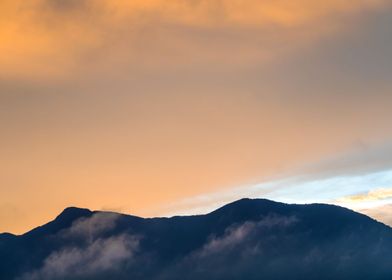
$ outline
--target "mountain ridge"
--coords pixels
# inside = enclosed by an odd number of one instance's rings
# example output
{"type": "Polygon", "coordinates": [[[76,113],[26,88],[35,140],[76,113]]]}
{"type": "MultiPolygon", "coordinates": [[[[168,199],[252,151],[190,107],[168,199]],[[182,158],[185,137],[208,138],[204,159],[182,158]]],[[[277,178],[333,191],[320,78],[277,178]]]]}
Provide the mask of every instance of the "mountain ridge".
{"type": "Polygon", "coordinates": [[[209,213],[201,215],[146,218],[106,211],[92,211],[85,208],[67,207],[52,221],[19,236],[0,234],[0,279],[15,280],[92,280],[111,279],[115,280],[136,279],[156,280],[175,279],[259,279],[261,275],[266,279],[343,279],[392,279],[392,229],[385,225],[367,216],[343,207],[325,204],[287,204],[264,199],[241,199],[225,205],[209,213]]]}
{"type": "Polygon", "coordinates": [[[97,210],[92,210],[88,208],[75,206],[70,206],[63,209],[54,219],[50,221],[25,232],[21,234],[14,234],[10,232],[4,232],[0,233],[0,237],[4,235],[5,236],[21,236],[29,233],[34,231],[59,219],[73,220],[98,213],[112,213],[124,216],[133,217],[141,219],[149,220],[156,219],[165,219],[182,218],[204,216],[224,211],[230,208],[235,207],[241,204],[257,204],[262,203],[270,205],[274,205],[295,206],[305,206],[310,207],[314,206],[323,207],[335,207],[339,209],[344,209],[351,212],[368,218],[387,227],[391,228],[390,226],[384,223],[362,213],[357,212],[351,209],[337,205],[324,203],[310,203],[306,204],[288,203],[279,202],[267,199],[261,198],[241,198],[243,199],[236,200],[219,207],[216,209],[204,214],[184,215],[163,216],[151,217],[146,217],[136,216],[131,214],[113,211],[97,210]]]}

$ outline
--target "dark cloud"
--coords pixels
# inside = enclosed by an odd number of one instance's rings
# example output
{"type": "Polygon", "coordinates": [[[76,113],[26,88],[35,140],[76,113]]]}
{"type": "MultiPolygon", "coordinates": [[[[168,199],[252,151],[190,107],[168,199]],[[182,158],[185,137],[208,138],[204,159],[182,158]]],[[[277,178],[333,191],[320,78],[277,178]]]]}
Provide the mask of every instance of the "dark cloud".
{"type": "Polygon", "coordinates": [[[43,3],[44,7],[50,7],[54,9],[59,12],[69,12],[74,11],[83,10],[87,13],[87,8],[91,1],[87,0],[45,0],[47,1],[43,3]]]}
{"type": "Polygon", "coordinates": [[[375,145],[369,145],[359,142],[353,145],[348,151],[337,156],[327,157],[320,161],[309,164],[305,164],[295,171],[297,174],[301,174],[310,180],[320,178],[325,178],[337,176],[347,176],[364,175],[375,172],[379,172],[391,169],[392,167],[392,146],[389,142],[375,145]]]}

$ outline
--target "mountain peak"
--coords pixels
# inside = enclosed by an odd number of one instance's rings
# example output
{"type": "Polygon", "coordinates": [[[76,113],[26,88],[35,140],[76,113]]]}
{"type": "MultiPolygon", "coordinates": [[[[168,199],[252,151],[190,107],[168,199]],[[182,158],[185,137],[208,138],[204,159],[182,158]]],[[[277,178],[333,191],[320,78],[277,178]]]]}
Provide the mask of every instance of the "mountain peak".
{"type": "Polygon", "coordinates": [[[42,226],[36,228],[27,233],[30,236],[39,235],[43,231],[50,233],[56,233],[62,229],[67,228],[71,226],[73,222],[80,218],[85,217],[90,217],[94,213],[88,209],[75,207],[67,207],[52,221],[42,226]]]}
{"type": "Polygon", "coordinates": [[[84,208],[80,208],[72,206],[73,207],[68,207],[63,210],[57,217],[56,219],[61,218],[76,218],[84,216],[87,216],[93,213],[88,209],[84,208]]]}
{"type": "Polygon", "coordinates": [[[212,212],[212,213],[233,212],[231,211],[239,212],[237,211],[244,212],[251,212],[255,210],[263,208],[268,209],[273,209],[273,208],[286,205],[286,204],[266,199],[258,199],[245,198],[238,200],[225,205],[212,212]]]}
{"type": "Polygon", "coordinates": [[[8,239],[16,237],[15,235],[7,232],[3,232],[5,233],[0,233],[0,239],[8,239]]]}
{"type": "Polygon", "coordinates": [[[89,217],[94,213],[88,209],[84,208],[72,207],[67,207],[59,214],[53,222],[66,225],[70,225],[76,220],[83,217],[89,217]]]}

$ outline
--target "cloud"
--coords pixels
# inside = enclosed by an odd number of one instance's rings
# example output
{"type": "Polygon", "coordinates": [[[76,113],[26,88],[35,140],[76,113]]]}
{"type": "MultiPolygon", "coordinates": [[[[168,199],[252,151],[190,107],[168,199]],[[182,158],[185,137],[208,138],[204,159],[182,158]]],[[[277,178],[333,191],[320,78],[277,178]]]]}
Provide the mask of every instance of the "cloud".
{"type": "MultiPolygon", "coordinates": [[[[247,197],[258,198],[262,197],[278,201],[290,203],[310,203],[315,202],[344,204],[346,207],[358,209],[352,202],[359,202],[361,197],[365,203],[365,198],[368,194],[367,191],[381,185],[389,185],[392,181],[392,156],[390,144],[371,146],[361,143],[356,143],[351,149],[338,155],[326,157],[318,161],[298,165],[291,169],[280,173],[275,177],[251,184],[229,188],[219,191],[209,192],[180,200],[159,209],[169,216],[207,213],[231,201],[247,197]]],[[[377,195],[378,189],[369,192],[369,203],[372,195],[377,195]]],[[[380,189],[379,194],[388,193],[389,189],[380,189]]]]}
{"type": "MultiPolygon", "coordinates": [[[[389,259],[390,253],[385,247],[391,241],[387,238],[376,238],[375,234],[382,236],[385,228],[377,226],[364,230],[355,218],[349,220],[348,225],[332,222],[331,228],[325,229],[325,221],[319,220],[316,216],[331,212],[322,207],[311,213],[299,208],[287,215],[271,214],[252,220],[246,220],[245,215],[236,223],[223,217],[211,216],[201,220],[197,217],[189,219],[197,222],[191,228],[199,228],[197,232],[188,231],[181,220],[173,220],[169,229],[158,220],[151,220],[152,226],[141,227],[146,230],[144,242],[123,232],[110,235],[104,234],[93,239],[86,238],[87,245],[73,245],[67,242],[64,248],[55,250],[46,257],[41,268],[23,274],[18,280],[37,280],[46,279],[61,280],[70,279],[74,280],[139,279],[161,280],[168,279],[196,279],[260,279],[261,275],[265,279],[287,279],[288,275],[299,279],[311,274],[328,271],[326,275],[330,278],[338,278],[343,275],[369,275],[377,271],[383,280],[390,272],[390,267],[386,260],[383,264],[380,259],[389,259]],[[357,265],[367,263],[366,267],[357,265]],[[211,224],[216,218],[217,223],[211,224]],[[365,239],[368,242],[358,242],[365,239]]],[[[78,228],[90,229],[79,224],[78,228]]],[[[120,227],[127,232],[126,227],[120,227]]]]}
{"type": "Polygon", "coordinates": [[[216,254],[222,253],[223,251],[237,246],[246,240],[246,239],[256,227],[256,223],[248,222],[238,226],[227,228],[223,237],[215,237],[210,239],[210,240],[204,247],[201,251],[197,253],[198,257],[203,257],[207,255],[216,254]]]}
{"type": "Polygon", "coordinates": [[[22,280],[56,279],[79,279],[85,277],[99,276],[101,272],[114,271],[120,267],[125,262],[131,260],[138,245],[138,240],[128,235],[120,235],[103,239],[99,238],[90,243],[87,247],[83,248],[74,247],[70,248],[66,248],[52,253],[45,259],[43,267],[35,271],[27,273],[20,278],[22,280]]]}
{"type": "Polygon", "coordinates": [[[359,212],[369,216],[387,225],[392,226],[392,206],[391,202],[392,196],[392,188],[377,188],[365,192],[343,197],[336,200],[336,202],[346,206],[354,209],[359,212]]]}
{"type": "Polygon", "coordinates": [[[158,50],[154,45],[158,44],[160,53],[165,53],[171,63],[184,63],[189,53],[195,54],[192,62],[217,60],[223,63],[232,51],[237,51],[236,62],[273,56],[277,49],[284,49],[282,43],[288,38],[300,37],[296,44],[291,40],[292,47],[308,37],[314,38],[320,33],[330,32],[338,22],[340,17],[349,16],[356,13],[381,8],[388,1],[376,0],[347,1],[335,0],[326,3],[304,0],[293,2],[288,0],[270,1],[250,0],[246,1],[230,0],[220,1],[216,0],[176,1],[167,2],[162,0],[147,1],[114,1],[34,0],[30,2],[6,0],[0,3],[1,26],[0,33],[2,40],[0,47],[0,56],[2,63],[0,70],[1,75],[10,79],[50,79],[55,80],[69,76],[76,72],[92,71],[98,64],[90,62],[103,60],[106,67],[111,60],[137,63],[139,67],[143,65],[168,66],[165,57],[156,55],[158,50]],[[253,29],[262,33],[263,40],[255,40],[253,29]],[[210,50],[212,46],[219,48],[219,52],[210,50]],[[85,63],[92,66],[85,69],[85,63]],[[243,39],[243,43],[233,41],[243,39]],[[122,57],[114,54],[120,52],[122,57]]]}
{"type": "Polygon", "coordinates": [[[139,246],[140,237],[130,235],[126,233],[114,234],[107,234],[110,230],[114,229],[116,221],[119,215],[112,213],[97,213],[88,218],[82,218],[75,221],[70,228],[64,230],[57,234],[57,238],[68,245],[52,252],[43,262],[42,267],[32,271],[24,273],[18,280],[63,279],[83,279],[91,277],[101,277],[102,273],[110,272],[114,273],[125,264],[129,264],[133,259],[135,254],[138,250],[139,246]]]}
{"type": "Polygon", "coordinates": [[[117,220],[120,216],[120,214],[108,212],[99,212],[88,218],[81,218],[75,221],[69,229],[67,229],[60,233],[64,238],[80,238],[85,239],[92,240],[101,235],[115,228],[117,220]]]}
{"type": "Polygon", "coordinates": [[[254,234],[258,235],[264,230],[280,230],[283,228],[287,228],[294,225],[299,221],[295,216],[288,216],[290,217],[275,215],[270,215],[263,218],[256,222],[246,222],[240,225],[235,225],[231,226],[225,230],[224,236],[216,237],[210,237],[210,239],[203,247],[200,251],[196,252],[197,258],[201,258],[212,255],[217,254],[221,254],[228,250],[232,250],[242,245],[247,242],[249,242],[250,238],[256,238],[254,234]]]}
{"type": "Polygon", "coordinates": [[[315,179],[326,178],[334,176],[362,175],[374,172],[377,172],[390,169],[392,166],[392,146],[389,141],[384,141],[375,145],[370,144],[359,140],[354,142],[352,147],[343,153],[323,158],[317,162],[308,163],[298,167],[293,173],[300,174],[311,179],[312,177],[315,179]]]}
{"type": "Polygon", "coordinates": [[[324,227],[320,225],[323,230],[314,228],[310,230],[302,224],[302,220],[296,217],[274,216],[254,222],[247,222],[236,225],[229,226],[224,233],[210,238],[202,247],[179,260],[173,265],[158,273],[156,279],[181,279],[185,274],[190,279],[260,279],[260,277],[267,279],[287,279],[291,277],[301,279],[311,275],[313,271],[322,272],[329,271],[321,276],[328,275],[328,278],[338,278],[350,271],[350,275],[362,275],[367,274],[370,267],[380,267],[380,278],[384,278],[389,269],[382,263],[373,264],[371,260],[376,255],[380,254],[379,249],[365,243],[358,245],[359,237],[367,236],[366,233],[359,234],[351,229],[338,228],[336,234],[332,234],[326,240],[324,227]],[[368,267],[364,268],[357,265],[365,262],[370,263],[368,267]],[[353,252],[351,248],[357,248],[353,252]]]}
{"type": "Polygon", "coordinates": [[[248,221],[230,225],[221,233],[217,233],[208,237],[206,241],[197,249],[188,253],[163,270],[158,272],[155,279],[179,279],[182,275],[186,274],[189,279],[200,279],[205,278],[207,274],[209,279],[237,279],[241,278],[252,279],[256,279],[256,275],[266,275],[269,268],[269,260],[264,258],[271,250],[277,240],[281,240],[280,246],[292,237],[288,233],[300,220],[293,216],[268,215],[256,221],[248,221]],[[255,263],[263,263],[262,267],[255,263]],[[259,270],[255,274],[255,266],[259,270]]]}
{"type": "Polygon", "coordinates": [[[343,203],[353,203],[368,202],[382,200],[392,198],[392,188],[381,188],[377,189],[371,190],[369,192],[365,193],[348,196],[339,199],[337,200],[343,203]]]}
{"type": "Polygon", "coordinates": [[[387,204],[380,206],[371,208],[363,209],[359,209],[358,211],[371,217],[392,227],[392,204],[387,204]]]}
{"type": "Polygon", "coordinates": [[[50,253],[44,260],[42,266],[34,270],[23,273],[17,280],[33,280],[50,279],[54,280],[73,279],[106,279],[110,277],[117,279],[126,279],[146,274],[152,279],[176,279],[186,271],[192,271],[189,278],[199,274],[198,268],[203,270],[202,275],[210,269],[210,264],[217,261],[222,262],[234,262],[236,269],[243,266],[245,261],[253,256],[261,255],[267,248],[270,239],[265,239],[256,244],[264,232],[271,239],[270,233],[278,234],[286,231],[300,220],[293,216],[268,215],[256,221],[249,221],[231,225],[226,228],[223,233],[209,236],[200,246],[181,255],[173,262],[160,258],[159,251],[160,245],[151,248],[152,253],[141,246],[141,238],[123,232],[114,234],[106,231],[113,229],[113,222],[118,218],[111,216],[113,221],[104,213],[99,213],[89,218],[82,218],[73,223],[71,227],[57,234],[56,238],[64,241],[65,246],[50,253]],[[240,255],[240,260],[233,258],[233,254],[240,255]],[[97,228],[98,220],[103,224],[97,228]],[[93,238],[92,232],[97,233],[93,238]]]}
{"type": "MultiPolygon", "coordinates": [[[[83,1],[5,0],[0,3],[1,38],[0,49],[0,124],[2,135],[0,142],[1,196],[3,203],[17,205],[19,212],[8,212],[6,219],[0,219],[0,229],[20,233],[46,221],[66,205],[83,205],[94,210],[109,205],[128,213],[149,217],[161,215],[163,207],[189,198],[212,193],[214,206],[248,194],[247,189],[237,188],[233,196],[230,188],[253,185],[275,179],[306,163],[315,165],[304,172],[336,174],[338,168],[344,173],[359,173],[391,166],[391,154],[386,148],[369,156],[347,159],[345,152],[359,146],[358,154],[372,154],[373,148],[390,141],[392,134],[390,122],[392,97],[390,88],[391,58],[391,14],[389,1],[182,1],[83,1]],[[316,163],[335,155],[343,155],[321,166],[316,163]],[[36,197],[36,193],[45,193],[46,197],[36,197]]],[[[194,206],[204,208],[205,201],[198,203],[186,201],[169,212],[185,211],[194,206]]]]}

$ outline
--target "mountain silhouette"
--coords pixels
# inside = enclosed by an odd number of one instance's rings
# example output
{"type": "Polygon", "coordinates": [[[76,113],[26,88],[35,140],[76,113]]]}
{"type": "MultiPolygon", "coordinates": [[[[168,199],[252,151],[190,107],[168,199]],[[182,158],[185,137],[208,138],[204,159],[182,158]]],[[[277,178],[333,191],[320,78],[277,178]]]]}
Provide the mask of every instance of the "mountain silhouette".
{"type": "Polygon", "coordinates": [[[122,280],[219,279],[392,279],[392,229],[366,216],[345,208],[323,204],[296,205],[280,203],[263,199],[242,199],[222,207],[206,215],[180,216],[169,218],[143,218],[111,212],[95,211],[72,207],[66,209],[52,221],[22,235],[0,234],[0,279],[9,280],[122,280]]]}

